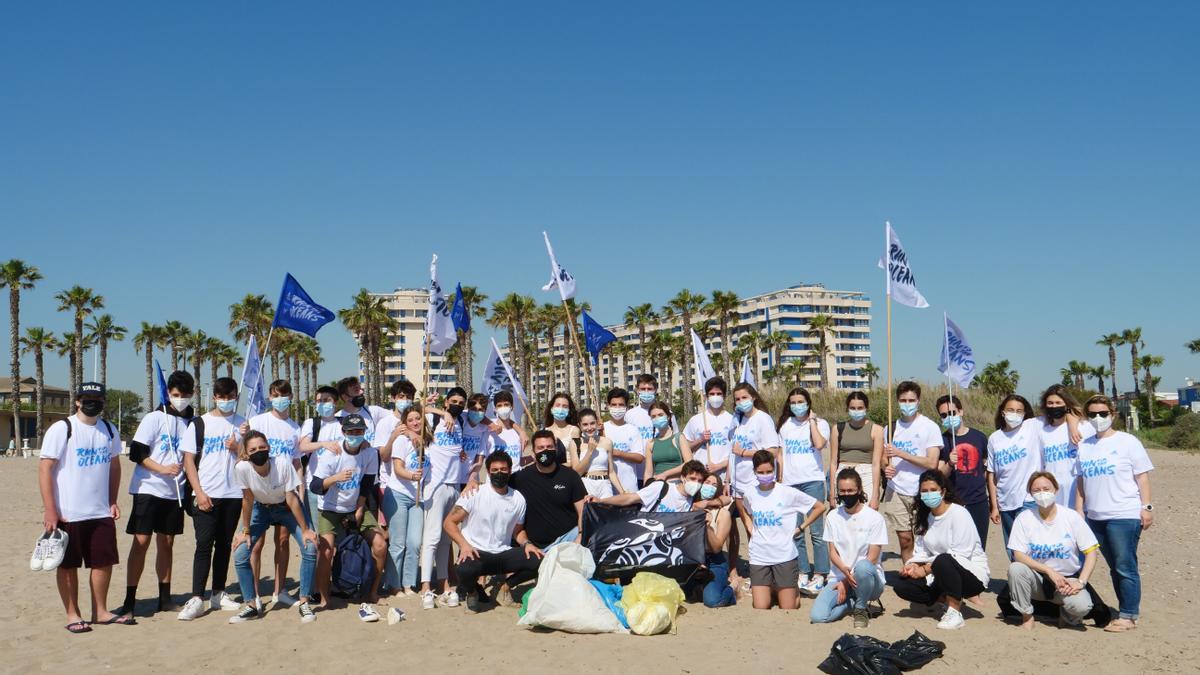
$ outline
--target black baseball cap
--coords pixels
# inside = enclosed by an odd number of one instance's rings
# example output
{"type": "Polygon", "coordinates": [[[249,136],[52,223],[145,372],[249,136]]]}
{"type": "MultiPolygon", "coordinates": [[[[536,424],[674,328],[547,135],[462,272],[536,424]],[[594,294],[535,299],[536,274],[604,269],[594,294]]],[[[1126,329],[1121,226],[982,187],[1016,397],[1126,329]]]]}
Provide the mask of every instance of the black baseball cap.
{"type": "Polygon", "coordinates": [[[97,396],[103,398],[106,394],[105,386],[99,383],[93,382],[85,382],[80,384],[77,391],[77,397],[90,396],[97,396]]]}
{"type": "Polygon", "coordinates": [[[367,425],[365,419],[360,415],[356,413],[346,415],[341,418],[341,425],[343,430],[367,430],[367,425]]]}

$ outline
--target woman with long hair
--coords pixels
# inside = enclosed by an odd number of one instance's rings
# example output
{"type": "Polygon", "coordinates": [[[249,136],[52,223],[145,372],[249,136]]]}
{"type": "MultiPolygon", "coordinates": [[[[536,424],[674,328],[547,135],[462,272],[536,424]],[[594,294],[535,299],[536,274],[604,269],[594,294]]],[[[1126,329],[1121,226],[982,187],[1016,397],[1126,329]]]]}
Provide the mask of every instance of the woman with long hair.
{"type": "MultiPolygon", "coordinates": [[[[1042,424],[1037,428],[1042,467],[1053,474],[1060,485],[1071,485],[1074,478],[1073,474],[1079,443],[1095,434],[1095,428],[1084,420],[1083,409],[1066,386],[1055,384],[1046,389],[1040,397],[1041,418],[1042,424]]],[[[1074,508],[1074,490],[1065,490],[1058,493],[1059,504],[1074,508]]]]}
{"type": "MultiPolygon", "coordinates": [[[[781,411],[776,426],[781,445],[781,482],[803,492],[820,502],[826,502],[828,497],[823,455],[831,430],[826,420],[818,419],[811,409],[811,395],[802,387],[796,387],[789,392],[785,405],[781,411]]],[[[823,538],[824,518],[819,518],[796,538],[800,575],[800,592],[815,597],[825,585],[830,566],[828,549],[823,538]],[[810,539],[813,551],[810,563],[805,539],[806,533],[810,539]]]]}
{"type": "Polygon", "coordinates": [[[585,408],[579,412],[580,427],[581,431],[579,457],[572,467],[582,478],[589,495],[599,499],[610,497],[622,491],[612,463],[612,443],[604,434],[604,430],[597,413],[592,408],[585,408]]]}
{"type": "Polygon", "coordinates": [[[1034,418],[1032,406],[1024,397],[1016,394],[1009,394],[1000,403],[995,414],[994,423],[996,430],[989,436],[985,464],[991,499],[990,521],[994,524],[1000,524],[1006,549],[1014,521],[1022,511],[1036,506],[1026,488],[1030,476],[1041,469],[1042,465],[1038,442],[1037,428],[1041,426],[1040,420],[1034,418]]]}
{"type": "Polygon", "coordinates": [[[692,453],[685,443],[682,443],[680,434],[674,431],[673,415],[669,406],[664,401],[654,401],[648,409],[654,436],[645,444],[646,457],[650,460],[644,464],[644,484],[656,480],[667,480],[678,477],[683,464],[692,460],[692,453]]]}
{"type": "Polygon", "coordinates": [[[556,392],[545,409],[543,420],[544,428],[549,430],[554,436],[556,440],[557,463],[561,465],[573,466],[578,459],[578,445],[581,434],[579,426],[579,416],[575,403],[570,395],[565,392],[556,392]]]}
{"type": "Polygon", "coordinates": [[[882,477],[884,429],[868,418],[869,398],[863,391],[851,391],[846,398],[847,420],[836,424],[831,431],[828,473],[831,481],[829,495],[837,492],[832,480],[845,468],[852,468],[859,474],[868,506],[874,510],[878,510],[882,477]]]}

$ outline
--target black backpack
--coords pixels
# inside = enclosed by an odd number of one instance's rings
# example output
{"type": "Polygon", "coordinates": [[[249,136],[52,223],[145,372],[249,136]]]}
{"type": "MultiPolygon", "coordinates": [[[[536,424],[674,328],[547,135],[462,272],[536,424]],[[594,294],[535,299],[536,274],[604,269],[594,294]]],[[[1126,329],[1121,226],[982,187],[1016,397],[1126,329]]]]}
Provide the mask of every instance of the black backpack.
{"type": "MultiPolygon", "coordinates": [[[[195,458],[195,462],[197,470],[197,477],[199,477],[199,468],[204,449],[204,422],[202,416],[197,416],[191,419],[190,425],[194,428],[196,449],[195,458]]],[[[187,514],[194,517],[198,510],[195,503],[194,496],[194,492],[190,480],[186,480],[186,475],[181,499],[182,499],[184,509],[187,514]]]]}
{"type": "MultiPolygon", "coordinates": [[[[103,422],[108,437],[110,441],[113,439],[116,433],[112,425],[106,419],[102,419],[99,421],[103,422]]],[[[67,426],[67,430],[66,439],[71,439],[73,427],[71,423],[71,417],[68,417],[63,420],[67,426]]]]}
{"type": "MultiPolygon", "coordinates": [[[[310,439],[313,443],[318,442],[322,421],[320,416],[316,416],[312,418],[313,422],[310,439]]],[[[311,459],[312,453],[303,453],[300,459],[303,469],[307,476],[307,468],[311,459]]]]}

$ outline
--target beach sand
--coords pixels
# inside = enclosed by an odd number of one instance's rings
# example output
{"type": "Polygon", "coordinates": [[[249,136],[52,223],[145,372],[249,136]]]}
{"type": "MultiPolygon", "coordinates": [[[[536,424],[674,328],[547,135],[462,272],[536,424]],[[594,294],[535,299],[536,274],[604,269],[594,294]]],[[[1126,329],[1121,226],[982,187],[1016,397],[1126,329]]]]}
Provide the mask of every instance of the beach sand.
{"type": "MultiPolygon", "coordinates": [[[[712,610],[693,604],[678,619],[678,634],[649,637],[536,632],[516,625],[516,609],[501,608],[470,616],[463,608],[422,611],[416,597],[389,601],[405,611],[409,619],[396,625],[360,623],[353,608],[319,612],[316,623],[301,625],[294,607],[269,612],[262,621],[228,625],[229,612],[215,612],[191,622],[179,622],[173,612],[146,617],[156,594],[152,548],[141,583],[137,627],[99,626],[87,635],[69,635],[52,574],[28,571],[28,558],[42,521],[35,460],[0,459],[0,532],[7,543],[0,555],[0,577],[7,594],[0,606],[0,672],[218,672],[222,673],[341,672],[418,669],[427,672],[591,672],[728,673],[815,672],[836,638],[852,629],[849,617],[832,625],[810,625],[808,598],[797,611],[753,611],[745,598],[737,607],[712,610]]],[[[906,638],[914,629],[947,644],[944,657],[924,667],[923,672],[1064,673],[1089,672],[1200,672],[1200,623],[1196,614],[1200,528],[1194,488],[1200,481],[1200,454],[1151,450],[1156,469],[1151,477],[1157,519],[1139,548],[1143,585],[1142,620],[1137,631],[1113,635],[1091,627],[1084,632],[1062,631],[1041,622],[1030,634],[1000,620],[993,593],[985,594],[983,612],[968,611],[965,629],[954,632],[936,630],[936,617],[910,615],[909,604],[885,590],[886,615],[873,621],[866,634],[888,641],[906,638]]],[[[184,603],[190,583],[194,535],[190,522],[176,540],[173,589],[177,603],[184,603]]],[[[999,526],[991,527],[988,545],[994,592],[1002,588],[1006,567],[999,526]]],[[[1093,578],[1106,603],[1117,605],[1103,559],[1093,578]]],[[[125,567],[116,566],[108,600],[114,608],[124,596],[125,567]]],[[[118,521],[118,545],[124,562],[131,540],[118,521]]],[[[87,573],[81,574],[81,607],[88,616],[87,573]]],[[[294,547],[290,572],[294,579],[300,565],[294,547]]],[[[889,572],[898,568],[898,559],[890,555],[884,566],[889,572]]],[[[130,497],[121,495],[122,513],[129,511],[130,497]]],[[[122,459],[125,484],[132,467],[122,459]]],[[[236,578],[231,567],[228,577],[233,591],[236,578]]]]}

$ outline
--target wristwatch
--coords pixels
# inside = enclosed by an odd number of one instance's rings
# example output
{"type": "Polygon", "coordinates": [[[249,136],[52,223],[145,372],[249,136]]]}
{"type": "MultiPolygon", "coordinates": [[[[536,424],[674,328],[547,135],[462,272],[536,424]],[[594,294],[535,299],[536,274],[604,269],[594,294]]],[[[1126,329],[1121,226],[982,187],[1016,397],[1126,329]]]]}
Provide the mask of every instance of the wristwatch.
{"type": "Polygon", "coordinates": [[[1142,508],[1145,510],[1149,512],[1153,512],[1154,508],[1152,504],[1144,504],[1142,508]]]}
{"type": "Polygon", "coordinates": [[[247,535],[247,537],[250,533],[250,528],[248,527],[243,527],[242,530],[242,534],[247,535]]]}

